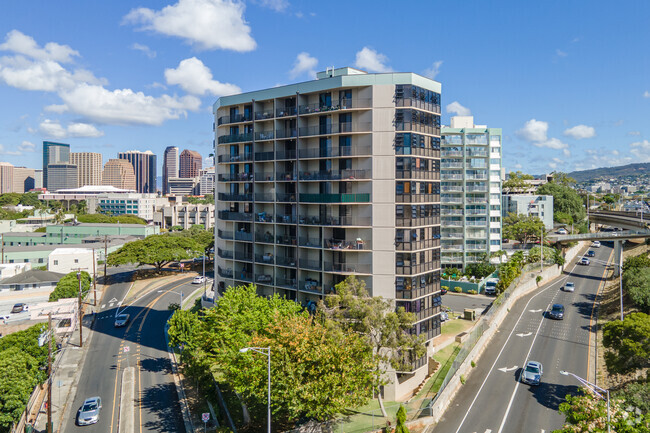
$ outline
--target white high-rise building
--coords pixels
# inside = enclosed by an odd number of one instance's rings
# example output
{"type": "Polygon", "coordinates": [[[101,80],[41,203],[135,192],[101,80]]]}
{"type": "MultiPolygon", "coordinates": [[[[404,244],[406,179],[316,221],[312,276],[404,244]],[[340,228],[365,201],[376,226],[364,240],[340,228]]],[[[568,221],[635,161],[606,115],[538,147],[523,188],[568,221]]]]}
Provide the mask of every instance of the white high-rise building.
{"type": "Polygon", "coordinates": [[[170,192],[168,183],[170,178],[175,178],[179,177],[179,148],[174,146],[170,146],[165,149],[163,159],[163,170],[162,187],[163,195],[169,194],[170,192]]]}

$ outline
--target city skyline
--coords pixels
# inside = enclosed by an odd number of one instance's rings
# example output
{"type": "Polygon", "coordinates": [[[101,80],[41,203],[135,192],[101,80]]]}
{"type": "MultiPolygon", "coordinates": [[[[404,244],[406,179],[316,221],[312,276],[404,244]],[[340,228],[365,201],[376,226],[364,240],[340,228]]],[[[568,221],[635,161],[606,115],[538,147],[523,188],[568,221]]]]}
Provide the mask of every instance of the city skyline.
{"type": "Polygon", "coordinates": [[[650,97],[643,46],[648,39],[642,20],[650,6],[640,1],[606,8],[604,2],[547,2],[522,8],[518,2],[506,1],[468,6],[450,2],[431,4],[407,3],[402,14],[389,14],[364,2],[344,4],[350,16],[362,14],[367,18],[356,24],[355,32],[329,32],[327,45],[316,27],[334,29],[340,21],[340,8],[325,4],[283,0],[234,3],[216,0],[169,0],[163,4],[147,0],[127,5],[85,4],[67,8],[60,3],[34,5],[29,1],[6,4],[0,27],[0,98],[13,101],[0,109],[0,158],[13,164],[37,168],[41,141],[63,141],[72,144],[77,152],[101,151],[105,161],[128,149],[151,149],[159,158],[157,170],[162,174],[162,155],[166,146],[193,149],[206,156],[212,153],[212,105],[219,96],[308,80],[326,67],[356,67],[370,72],[403,71],[428,76],[443,83],[443,124],[448,125],[451,115],[472,114],[487,124],[502,125],[504,136],[504,168],[537,174],[650,161],[650,146],[645,125],[650,97]],[[204,11],[206,27],[184,28],[178,25],[181,16],[195,16],[198,10],[204,11]],[[406,46],[385,29],[408,26],[416,45],[406,46]],[[414,8],[420,16],[436,16],[435,27],[412,25],[414,8]],[[218,30],[221,16],[233,17],[227,32],[218,30]],[[302,36],[289,42],[281,30],[289,27],[302,36]]]}

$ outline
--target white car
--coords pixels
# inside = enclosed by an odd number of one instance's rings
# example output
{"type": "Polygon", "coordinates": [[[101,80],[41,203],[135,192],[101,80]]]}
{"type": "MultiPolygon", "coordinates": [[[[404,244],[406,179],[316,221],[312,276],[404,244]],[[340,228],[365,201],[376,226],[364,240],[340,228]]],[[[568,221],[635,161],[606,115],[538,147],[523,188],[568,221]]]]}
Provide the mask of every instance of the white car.
{"type": "Polygon", "coordinates": [[[601,246],[601,245],[600,241],[595,241],[593,242],[591,247],[594,248],[600,248],[601,246]]]}
{"type": "Polygon", "coordinates": [[[567,292],[574,292],[575,288],[575,284],[572,282],[566,282],[563,288],[564,291],[567,292]]]}
{"type": "Polygon", "coordinates": [[[562,235],[567,235],[568,233],[569,232],[565,229],[563,228],[559,228],[561,229],[558,229],[556,233],[562,235]]]}
{"type": "Polygon", "coordinates": [[[193,279],[192,284],[203,284],[206,280],[206,278],[202,276],[198,276],[193,279]]]}

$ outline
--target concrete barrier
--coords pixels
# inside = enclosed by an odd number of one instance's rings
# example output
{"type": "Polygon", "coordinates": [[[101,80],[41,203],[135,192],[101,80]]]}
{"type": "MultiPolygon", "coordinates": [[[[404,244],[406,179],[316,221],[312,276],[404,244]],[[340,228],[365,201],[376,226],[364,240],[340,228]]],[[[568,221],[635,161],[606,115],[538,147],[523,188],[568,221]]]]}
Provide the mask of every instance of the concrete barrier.
{"type": "Polygon", "coordinates": [[[128,367],[123,371],[122,380],[120,406],[118,417],[118,433],[134,433],[134,410],[135,402],[134,398],[135,394],[135,371],[134,367],[128,367]]]}

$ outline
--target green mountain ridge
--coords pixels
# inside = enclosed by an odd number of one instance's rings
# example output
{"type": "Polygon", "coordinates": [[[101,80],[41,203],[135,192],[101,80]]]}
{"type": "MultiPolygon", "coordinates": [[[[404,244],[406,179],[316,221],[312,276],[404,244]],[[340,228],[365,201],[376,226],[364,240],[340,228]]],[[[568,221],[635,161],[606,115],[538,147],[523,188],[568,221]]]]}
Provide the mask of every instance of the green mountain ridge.
{"type": "Polygon", "coordinates": [[[578,171],[568,173],[568,176],[572,177],[578,182],[585,182],[630,176],[650,175],[650,163],[634,163],[621,166],[609,167],[578,171]]]}

